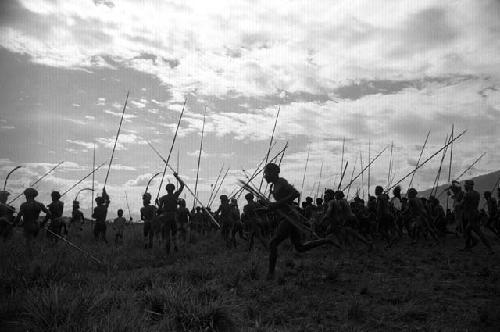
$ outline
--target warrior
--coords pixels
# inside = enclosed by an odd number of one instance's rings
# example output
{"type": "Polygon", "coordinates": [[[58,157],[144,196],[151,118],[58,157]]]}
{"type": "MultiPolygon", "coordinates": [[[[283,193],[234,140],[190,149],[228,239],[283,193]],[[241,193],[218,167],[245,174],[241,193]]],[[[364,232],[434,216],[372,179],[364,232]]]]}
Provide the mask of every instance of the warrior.
{"type": "Polygon", "coordinates": [[[177,209],[178,199],[185,185],[183,181],[180,178],[177,173],[173,173],[174,177],[178,180],[180,186],[178,190],[174,192],[175,188],[175,185],[171,183],[166,184],[166,188],[167,194],[163,196],[156,202],[158,206],[158,211],[162,225],[162,236],[166,243],[165,249],[167,254],[169,254],[171,249],[171,242],[173,242],[175,252],[178,251],[176,239],[177,232],[176,215],[177,209]]]}
{"type": "Polygon", "coordinates": [[[388,195],[384,193],[382,186],[377,186],[375,190],[376,200],[376,218],[378,229],[383,238],[386,240],[388,249],[392,246],[394,238],[393,236],[394,224],[394,217],[390,210],[388,195]]]}
{"type": "Polygon", "coordinates": [[[94,233],[95,240],[99,240],[101,237],[107,245],[106,232],[106,220],[107,212],[110,202],[109,196],[103,187],[102,195],[95,198],[97,205],[94,209],[92,216],[95,220],[94,233]]]}
{"type": "Polygon", "coordinates": [[[238,234],[241,240],[242,238],[243,240],[248,241],[243,232],[243,225],[241,221],[241,217],[239,208],[238,207],[237,199],[235,198],[231,198],[230,202],[230,206],[233,208],[234,221],[231,233],[231,240],[235,248],[237,246],[236,239],[236,234],[238,234]]]}
{"type": "MultiPolygon", "coordinates": [[[[53,191],[51,194],[52,201],[47,207],[51,213],[51,219],[50,223],[48,227],[47,238],[52,241],[57,242],[59,238],[62,234],[62,230],[64,227],[64,234],[67,234],[67,230],[66,225],[62,219],[64,207],[64,203],[60,200],[61,196],[58,191],[53,191]]],[[[48,216],[47,215],[41,226],[42,226],[49,220],[48,216]]]]}
{"type": "Polygon", "coordinates": [[[498,236],[500,236],[499,231],[496,227],[497,227],[498,217],[498,207],[496,199],[492,196],[490,191],[485,191],[484,193],[484,197],[487,203],[488,217],[487,224],[486,222],[486,227],[489,229],[498,236]]]}
{"type": "Polygon", "coordinates": [[[465,240],[465,246],[464,251],[470,251],[475,245],[478,241],[473,237],[472,232],[476,233],[487,248],[489,252],[489,254],[493,254],[493,251],[488,241],[482,232],[480,228],[479,219],[479,213],[478,208],[480,200],[480,194],[472,188],[475,186],[473,180],[466,180],[464,185],[465,191],[463,198],[462,209],[463,207],[463,220],[465,240]]]}
{"type": "Polygon", "coordinates": [[[123,244],[123,236],[125,225],[127,221],[126,220],[123,216],[123,211],[124,210],[120,209],[117,212],[117,218],[114,219],[113,223],[113,227],[115,231],[115,244],[118,245],[123,244]]]}
{"type": "Polygon", "coordinates": [[[192,210],[191,214],[192,216],[191,221],[192,219],[192,226],[196,231],[198,233],[203,235],[205,234],[204,217],[203,212],[202,214],[202,209],[200,206],[196,206],[196,208],[192,210]]]}
{"type": "Polygon", "coordinates": [[[69,228],[70,230],[70,234],[73,235],[77,234],[83,230],[84,219],[84,215],[83,214],[79,209],[80,209],[80,205],[78,201],[73,201],[72,218],[71,216],[69,228]]]}
{"type": "Polygon", "coordinates": [[[220,195],[220,205],[218,209],[214,212],[214,216],[220,221],[221,225],[221,233],[222,237],[228,248],[233,244],[232,237],[233,228],[237,218],[240,218],[236,214],[237,211],[229,204],[229,200],[227,195],[220,195]]]}
{"type": "Polygon", "coordinates": [[[268,210],[277,212],[280,219],[276,232],[270,243],[269,269],[267,276],[268,280],[274,279],[275,274],[275,270],[278,254],[278,245],[287,238],[290,238],[292,243],[297,251],[304,252],[324,244],[335,244],[331,239],[320,239],[303,243],[301,233],[297,226],[291,221],[301,222],[297,219],[298,212],[293,210],[292,202],[300,196],[299,192],[285,179],[279,176],[280,172],[280,167],[273,163],[268,163],[264,169],[264,177],[267,183],[271,183],[271,194],[275,201],[268,205],[268,210]]]}
{"type": "Polygon", "coordinates": [[[456,230],[461,233],[463,232],[463,205],[462,203],[464,195],[464,192],[463,192],[459,182],[453,179],[451,187],[447,190],[448,195],[452,197],[453,203],[453,210],[455,218],[456,224],[456,230]]]}
{"type": "Polygon", "coordinates": [[[0,235],[4,241],[8,239],[12,234],[15,209],[15,208],[7,204],[7,200],[10,193],[7,191],[0,191],[0,235]]]}
{"type": "Polygon", "coordinates": [[[358,229],[358,221],[344,195],[343,191],[336,191],[335,194],[335,198],[338,203],[338,217],[342,226],[345,238],[350,237],[354,238],[367,245],[368,249],[371,250],[373,249],[373,244],[366,239],[355,230],[358,229]]]}
{"type": "Polygon", "coordinates": [[[252,251],[254,244],[254,240],[256,236],[266,249],[268,246],[264,238],[263,231],[263,222],[261,218],[257,213],[257,209],[261,208],[261,205],[254,201],[254,195],[251,193],[247,193],[245,196],[247,203],[243,208],[243,213],[241,219],[246,226],[249,232],[249,244],[248,251],[252,251]]]}
{"type": "Polygon", "coordinates": [[[50,219],[51,215],[49,210],[41,203],[35,200],[38,195],[38,191],[33,188],[27,188],[24,192],[24,194],[27,202],[21,203],[20,210],[15,220],[14,224],[17,225],[22,218],[23,222],[24,238],[25,236],[27,254],[31,258],[33,257],[32,246],[33,240],[38,235],[39,229],[38,219],[41,212],[44,212],[50,219]]]}
{"type": "Polygon", "coordinates": [[[395,218],[395,222],[397,227],[396,229],[398,232],[399,237],[402,237],[403,231],[403,218],[401,217],[402,207],[401,187],[400,186],[396,186],[393,190],[393,196],[390,201],[392,209],[393,214],[395,218]]]}
{"type": "Polygon", "coordinates": [[[153,244],[153,227],[152,223],[156,215],[156,207],[150,204],[152,198],[151,194],[146,192],[142,197],[143,202],[143,206],[140,211],[141,221],[142,219],[144,223],[143,228],[143,234],[145,242],[144,247],[145,249],[152,248],[153,244]]]}
{"type": "Polygon", "coordinates": [[[177,219],[177,224],[179,236],[181,240],[182,240],[185,244],[187,240],[187,236],[190,225],[191,219],[191,215],[189,211],[186,207],[186,203],[184,199],[180,198],[178,202],[178,207],[176,219],[177,219]]]}

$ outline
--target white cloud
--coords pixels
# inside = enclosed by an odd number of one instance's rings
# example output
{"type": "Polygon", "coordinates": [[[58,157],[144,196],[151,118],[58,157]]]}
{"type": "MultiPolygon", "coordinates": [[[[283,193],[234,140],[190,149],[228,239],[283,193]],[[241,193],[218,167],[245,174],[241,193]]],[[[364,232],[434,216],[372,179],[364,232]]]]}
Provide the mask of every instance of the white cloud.
{"type": "Polygon", "coordinates": [[[90,149],[94,147],[94,143],[77,140],[74,140],[66,139],[66,142],[77,145],[82,146],[88,149],[90,149]]]}
{"type": "Polygon", "coordinates": [[[106,98],[102,97],[100,97],[100,99],[99,97],[96,105],[100,106],[104,106],[106,101],[106,98]]]}

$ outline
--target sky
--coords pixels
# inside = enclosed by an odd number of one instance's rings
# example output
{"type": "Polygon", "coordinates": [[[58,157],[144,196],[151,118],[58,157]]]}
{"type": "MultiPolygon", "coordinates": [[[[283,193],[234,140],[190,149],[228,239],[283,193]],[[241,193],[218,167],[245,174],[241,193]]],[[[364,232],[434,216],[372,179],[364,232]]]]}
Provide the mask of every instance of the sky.
{"type": "MultiPolygon", "coordinates": [[[[79,1],[47,0],[9,0],[0,2],[0,179],[17,165],[24,166],[10,176],[6,188],[15,196],[59,162],[65,162],[39,183],[39,201],[49,203],[51,190],[65,191],[92,170],[94,145],[97,164],[106,163],[95,175],[96,188],[102,189],[127,90],[130,96],[106,188],[111,196],[110,219],[120,207],[127,211],[126,194],[133,218],[137,219],[147,181],[154,173],[164,171],[162,162],[146,143],[151,142],[166,159],[185,99],[186,106],[170,161],[190,188],[194,188],[204,111],[206,120],[198,188],[200,198],[205,204],[221,167],[231,169],[218,195],[231,193],[243,177],[243,169],[251,173],[266,155],[276,115],[280,109],[271,156],[288,143],[280,173],[306,195],[315,196],[318,188],[338,186],[344,140],[347,165],[343,185],[366,166],[369,159],[393,142],[392,158],[389,148],[370,168],[371,192],[377,183],[387,188],[414,168],[427,133],[431,131],[422,161],[441,148],[454,123],[455,133],[468,130],[453,146],[452,179],[464,171],[483,151],[487,154],[463,178],[499,170],[500,142],[496,136],[500,118],[500,1],[405,1],[395,0],[373,1],[188,1],[84,0],[79,1]]],[[[419,191],[432,186],[440,165],[441,153],[416,173],[413,184],[419,191]]],[[[349,196],[367,194],[367,171],[353,185],[349,196]]],[[[89,177],[63,198],[67,212],[79,189],[92,186],[89,177]]],[[[91,206],[91,191],[81,191],[79,200],[87,217],[91,206]]],[[[149,190],[156,196],[160,178],[154,180],[149,190]]],[[[447,179],[447,155],[440,182],[447,179]]],[[[192,199],[187,190],[183,195],[191,207],[192,199]]],[[[165,181],[175,181],[170,171],[165,181]]],[[[17,208],[24,198],[13,203],[17,208]]]]}

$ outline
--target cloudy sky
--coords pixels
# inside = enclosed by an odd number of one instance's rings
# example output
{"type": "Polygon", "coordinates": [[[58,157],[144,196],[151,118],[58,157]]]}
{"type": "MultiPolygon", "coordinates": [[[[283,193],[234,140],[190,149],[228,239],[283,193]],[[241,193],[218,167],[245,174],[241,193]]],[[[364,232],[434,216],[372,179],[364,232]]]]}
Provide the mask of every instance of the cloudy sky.
{"type": "MultiPolygon", "coordinates": [[[[367,165],[369,141],[373,155],[394,141],[392,177],[396,180],[413,168],[427,132],[432,130],[424,158],[440,148],[454,123],[456,132],[468,129],[467,133],[454,147],[453,177],[458,175],[483,152],[488,153],[467,177],[498,170],[500,151],[497,129],[500,122],[500,1],[494,1],[240,1],[152,1],[118,0],[44,1],[8,0],[0,3],[0,174],[2,179],[16,165],[24,166],[11,176],[7,188],[15,195],[60,161],[66,162],[39,184],[40,200],[48,203],[51,189],[64,191],[91,170],[94,144],[98,164],[109,160],[126,94],[130,90],[130,98],[107,188],[112,197],[111,216],[118,207],[125,208],[125,190],[135,217],[141,204],[140,196],[150,175],[163,169],[162,163],[145,143],[150,140],[167,157],[183,102],[187,97],[187,105],[171,160],[176,165],[178,149],[180,173],[193,188],[204,108],[208,110],[200,176],[200,199],[206,200],[222,163],[231,170],[220,193],[231,193],[243,169],[252,170],[265,155],[277,111],[281,109],[275,136],[277,152],[288,140],[289,148],[283,161],[282,174],[301,190],[307,154],[310,155],[303,192],[310,195],[319,186],[326,187],[338,182],[343,138],[346,142],[347,180],[361,169],[360,158],[367,165]]],[[[414,184],[423,190],[432,184],[440,161],[438,157],[417,173],[414,184]]],[[[390,153],[385,153],[372,167],[371,182],[386,185],[390,153]]],[[[78,189],[88,187],[91,182],[85,181],[64,198],[68,210],[78,189]]],[[[90,192],[82,192],[79,198],[86,215],[90,207],[90,192]]],[[[96,173],[97,186],[102,189],[106,167],[96,173]]],[[[364,182],[358,181],[352,186],[366,192],[367,177],[364,173],[364,182]]],[[[158,183],[153,182],[152,191],[156,195],[158,183]]]]}

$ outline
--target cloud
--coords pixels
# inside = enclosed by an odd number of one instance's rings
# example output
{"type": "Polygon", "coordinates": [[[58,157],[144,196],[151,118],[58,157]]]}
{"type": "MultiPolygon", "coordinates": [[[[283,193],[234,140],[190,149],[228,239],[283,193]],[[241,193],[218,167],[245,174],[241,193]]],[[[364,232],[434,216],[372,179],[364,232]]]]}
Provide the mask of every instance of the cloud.
{"type": "Polygon", "coordinates": [[[100,97],[100,99],[99,97],[96,105],[99,106],[104,106],[106,101],[106,98],[102,97],[100,97]]]}
{"type": "MultiPolygon", "coordinates": [[[[110,111],[112,110],[105,109],[103,112],[107,114],[109,114],[113,116],[121,118],[123,113],[116,112],[110,111]]],[[[129,120],[135,118],[137,118],[137,116],[133,114],[125,113],[123,116],[123,117],[125,120],[129,120]]]]}
{"type": "Polygon", "coordinates": [[[77,145],[82,146],[88,149],[90,149],[94,147],[94,143],[88,142],[83,141],[75,140],[66,139],[66,142],[77,145]]]}

